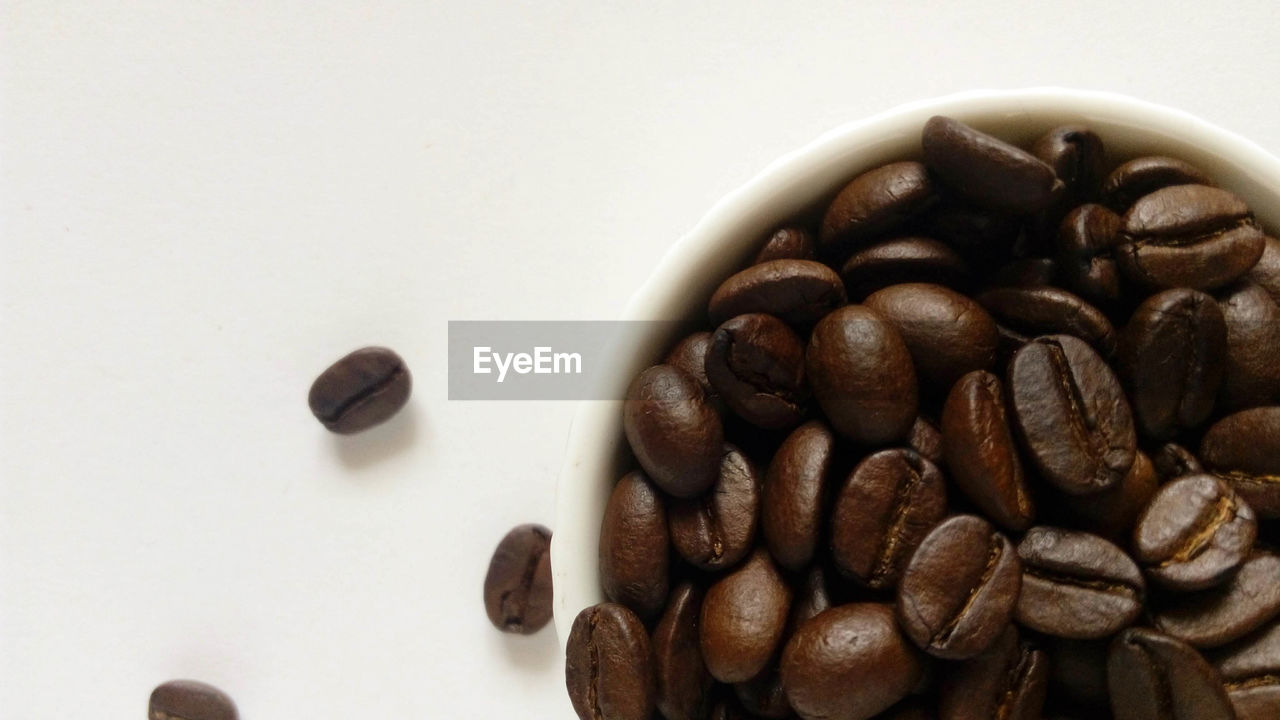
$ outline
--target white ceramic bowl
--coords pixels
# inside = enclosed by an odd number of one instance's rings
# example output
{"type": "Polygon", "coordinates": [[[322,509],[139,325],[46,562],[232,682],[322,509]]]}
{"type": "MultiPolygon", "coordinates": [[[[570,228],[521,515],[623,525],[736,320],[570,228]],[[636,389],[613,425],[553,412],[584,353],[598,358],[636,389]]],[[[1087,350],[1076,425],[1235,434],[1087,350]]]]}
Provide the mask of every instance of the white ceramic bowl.
{"type": "MultiPolygon", "coordinates": [[[[703,319],[709,294],[753,255],[768,230],[829,198],[857,174],[887,162],[920,156],[920,130],[931,115],[948,115],[1024,147],[1049,128],[1066,123],[1084,123],[1100,134],[1111,157],[1164,153],[1186,160],[1210,174],[1218,183],[1243,197],[1267,228],[1280,228],[1280,160],[1250,141],[1178,110],[1115,94],[1054,88],[970,92],[914,103],[838,127],[771,164],[748,183],[719,201],[689,233],[674,244],[623,312],[625,320],[703,319]]],[[[597,550],[600,522],[611,486],[629,468],[620,401],[584,402],[575,416],[558,485],[557,513],[552,546],[555,627],[563,646],[577,612],[604,599],[599,583],[597,550]]],[[[618,398],[639,370],[658,361],[678,338],[655,324],[653,330],[622,338],[606,381],[618,398]]]]}

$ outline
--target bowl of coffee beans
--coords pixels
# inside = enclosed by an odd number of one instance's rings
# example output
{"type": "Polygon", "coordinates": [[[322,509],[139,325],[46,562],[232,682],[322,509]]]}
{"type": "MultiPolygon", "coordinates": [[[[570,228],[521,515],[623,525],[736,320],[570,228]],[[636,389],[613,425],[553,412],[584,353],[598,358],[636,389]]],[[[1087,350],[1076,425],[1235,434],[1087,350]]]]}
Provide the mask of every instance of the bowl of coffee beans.
{"type": "Polygon", "coordinates": [[[571,431],[551,552],[555,623],[566,652],[566,685],[575,710],[583,720],[884,719],[1280,719],[1280,241],[1280,161],[1254,144],[1182,112],[1117,95],[1057,89],[968,92],[911,105],[837,129],[778,161],[719,204],[670,251],[626,311],[626,319],[672,321],[624,338],[609,376],[618,401],[584,403],[571,431]]]}

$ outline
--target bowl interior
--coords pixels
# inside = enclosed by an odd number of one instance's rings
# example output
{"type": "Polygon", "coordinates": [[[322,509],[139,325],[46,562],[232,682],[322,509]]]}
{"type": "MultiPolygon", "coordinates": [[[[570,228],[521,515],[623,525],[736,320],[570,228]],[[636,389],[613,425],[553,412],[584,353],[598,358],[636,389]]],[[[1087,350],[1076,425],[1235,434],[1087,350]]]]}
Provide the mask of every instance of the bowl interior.
{"type": "MultiPolygon", "coordinates": [[[[920,157],[920,130],[931,115],[945,114],[1024,147],[1051,127],[1072,123],[1086,124],[1103,138],[1111,162],[1148,154],[1173,155],[1207,171],[1219,184],[1244,198],[1267,229],[1280,228],[1280,161],[1250,141],[1177,110],[1115,94],[1050,88],[968,92],[907,105],[837,128],[771,164],[754,179],[716,204],[691,232],[674,244],[624,311],[624,320],[687,320],[691,324],[705,320],[706,301],[723,279],[744,265],[771,229],[799,215],[820,211],[841,187],[861,172],[892,161],[920,157]]],[[[623,436],[620,401],[583,402],[575,416],[558,485],[557,514],[552,546],[555,624],[562,646],[578,611],[603,600],[596,559],[600,522],[612,483],[634,466],[623,436]]],[[[614,347],[606,379],[613,397],[620,397],[637,372],[660,360],[680,335],[671,325],[656,324],[623,339],[614,347]]]]}

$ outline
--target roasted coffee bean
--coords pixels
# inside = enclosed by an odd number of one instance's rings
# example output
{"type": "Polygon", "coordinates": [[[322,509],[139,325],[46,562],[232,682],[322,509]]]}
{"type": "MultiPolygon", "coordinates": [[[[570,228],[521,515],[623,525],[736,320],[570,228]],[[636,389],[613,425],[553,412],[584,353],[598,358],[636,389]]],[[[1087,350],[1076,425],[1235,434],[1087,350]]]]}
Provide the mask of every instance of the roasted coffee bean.
{"type": "Polygon", "coordinates": [[[993,288],[977,296],[976,301],[995,317],[996,321],[1017,333],[1031,337],[1042,335],[1063,334],[1074,336],[1088,343],[1103,355],[1111,355],[1115,345],[1115,330],[1105,314],[1078,296],[1061,289],[1048,286],[1028,287],[993,288]]]}
{"type": "Polygon", "coordinates": [[[716,393],[706,375],[705,365],[707,353],[711,345],[711,333],[706,331],[699,331],[691,334],[682,339],[671,351],[664,360],[665,364],[673,366],[693,376],[713,401],[717,399],[716,393]]]}
{"type": "Polygon", "coordinates": [[[1057,252],[1060,274],[1065,285],[1074,292],[1091,302],[1111,307],[1121,299],[1123,289],[1121,276],[1115,260],[1114,250],[1119,242],[1122,219],[1104,206],[1095,204],[1084,204],[1068,213],[1059,226],[1057,238],[1057,252]]]}
{"type": "Polygon", "coordinates": [[[815,327],[806,351],[806,367],[815,398],[835,429],[855,442],[872,445],[892,442],[906,437],[917,415],[918,393],[915,370],[908,347],[895,327],[880,314],[864,306],[847,306],[831,312],[815,327]]]}
{"type": "Polygon", "coordinates": [[[951,118],[936,115],[926,123],[922,135],[922,142],[925,164],[939,176],[944,183],[968,200],[981,207],[1030,215],[1046,208],[1065,189],[1051,167],[1027,152],[951,118]]]}
{"type": "Polygon", "coordinates": [[[1219,405],[1221,410],[1234,410],[1248,407],[1280,403],[1280,362],[1275,361],[1280,354],[1280,307],[1262,287],[1249,283],[1241,283],[1229,289],[1219,299],[1227,329],[1227,363],[1219,405]]]}
{"type": "Polygon", "coordinates": [[[834,450],[834,438],[832,432],[823,422],[816,420],[802,425],[790,434],[777,451],[767,470],[763,491],[762,532],[770,552],[780,565],[790,570],[799,570],[810,563],[817,545],[823,520],[826,491],[834,450]]]}
{"type": "Polygon", "coordinates": [[[1178,640],[1145,628],[1130,628],[1117,637],[1112,645],[1107,662],[1108,682],[1112,711],[1116,720],[1233,720],[1234,714],[1218,673],[1190,646],[1178,640]]]}
{"type": "Polygon", "coordinates": [[[1114,211],[1122,213],[1129,209],[1138,199],[1162,188],[1178,185],[1213,185],[1211,179],[1196,168],[1181,160],[1162,156],[1143,156],[1126,162],[1115,169],[1104,179],[1101,189],[1103,200],[1114,211]]]}
{"type": "Polygon", "coordinates": [[[735,316],[752,313],[763,313],[775,316],[795,327],[807,329],[833,309],[845,304],[846,300],[843,282],[833,269],[822,263],[810,260],[783,259],[769,261],[751,266],[727,279],[713,294],[708,307],[711,324],[718,325],[735,316]]]}
{"type": "Polygon", "coordinates": [[[907,438],[907,446],[914,450],[927,460],[940,467],[946,467],[943,452],[943,438],[936,424],[922,416],[917,418],[911,429],[907,438]]]}
{"type": "Polygon", "coordinates": [[[878,236],[890,231],[934,204],[937,197],[932,181],[924,165],[918,162],[908,161],[893,163],[870,170],[855,178],[839,192],[826,211],[818,237],[820,251],[829,256],[838,256],[878,236]]]}
{"type": "Polygon", "coordinates": [[[942,442],[947,467],[956,484],[982,512],[1003,528],[1015,531],[1025,530],[1034,520],[1035,508],[1025,477],[1017,446],[1011,431],[1002,384],[997,376],[984,371],[975,371],[964,376],[954,385],[946,400],[942,415],[942,442]]]}
{"type": "Polygon", "coordinates": [[[912,362],[920,380],[944,392],[961,376],[970,371],[988,369],[994,365],[998,338],[995,321],[971,299],[943,286],[923,283],[909,283],[886,287],[867,297],[863,304],[879,313],[897,329],[911,354],[912,362]]]}
{"type": "Polygon", "coordinates": [[[607,503],[600,533],[599,554],[601,582],[606,595],[612,601],[623,604],[645,618],[655,617],[665,606],[668,591],[669,545],[667,518],[663,500],[657,489],[641,472],[635,471],[624,476],[615,486],[607,503]]]}
{"type": "Polygon", "coordinates": [[[1262,626],[1280,614],[1280,556],[1259,550],[1245,560],[1237,572],[1221,586],[1193,595],[1178,598],[1175,603],[1154,613],[1154,625],[1165,633],[1183,640],[1198,648],[1217,647],[1241,638],[1262,626]]]}
{"type": "Polygon", "coordinates": [[[805,720],[868,720],[903,699],[916,685],[922,674],[921,659],[899,631],[890,605],[855,603],[831,608],[801,626],[787,644],[782,657],[781,671],[784,688],[796,712],[805,720]]]}
{"type": "Polygon", "coordinates": [[[1238,720],[1273,720],[1280,716],[1280,622],[1276,622],[1249,636],[1211,654],[1211,660],[1223,679],[1229,697],[1236,711],[1238,720]]]}
{"type": "Polygon", "coordinates": [[[893,449],[874,453],[858,464],[839,491],[832,514],[831,546],[832,556],[838,568],[861,584],[874,589],[888,589],[896,585],[912,554],[931,529],[946,516],[947,508],[945,479],[937,467],[911,450],[893,449]]]}
{"type": "Polygon", "coordinates": [[[1162,481],[1169,481],[1185,475],[1200,474],[1204,472],[1204,468],[1199,459],[1186,448],[1176,443],[1165,443],[1155,454],[1152,459],[1156,471],[1162,481]]]}
{"type": "Polygon", "coordinates": [[[987,284],[994,287],[1025,287],[1042,286],[1052,284],[1058,273],[1057,263],[1053,258],[1043,257],[1025,257],[1014,259],[996,269],[987,279],[987,284]]]}
{"type": "Polygon", "coordinates": [[[794,714],[781,681],[780,669],[776,665],[768,668],[756,678],[733,685],[733,690],[743,709],[752,716],[764,720],[785,720],[794,716],[794,714]]]}
{"type": "Polygon", "coordinates": [[[1084,341],[1067,334],[1040,338],[1019,348],[1009,365],[1009,390],[1015,423],[1031,458],[1046,480],[1062,491],[1072,494],[1087,494],[1103,491],[1116,485],[1131,467],[1136,451],[1136,437],[1131,412],[1120,384],[1109,367],[1084,341]]]}
{"type": "Polygon", "coordinates": [[[236,706],[230,697],[215,687],[201,682],[190,680],[176,680],[161,684],[152,691],[149,701],[148,720],[237,720],[239,716],[236,706]]]}
{"type": "Polygon", "coordinates": [[[491,559],[484,584],[484,598],[486,611],[491,622],[500,631],[530,635],[545,626],[552,619],[552,581],[550,561],[551,531],[542,525],[526,524],[512,529],[500,542],[491,559]]]}
{"type": "Polygon", "coordinates": [[[1269,237],[1266,240],[1264,252],[1260,260],[1248,273],[1246,279],[1264,288],[1276,303],[1280,305],[1280,240],[1269,237]]]}
{"type": "Polygon", "coordinates": [[[1159,487],[1159,479],[1152,461],[1139,450],[1129,471],[1116,486],[1102,492],[1084,496],[1061,494],[1061,508],[1079,528],[1098,535],[1127,548],[1132,536],[1133,529],[1138,519],[1159,487]]]}
{"type": "Polygon", "coordinates": [[[1065,186],[1062,202],[1065,207],[1072,207],[1091,200],[1098,194],[1105,172],[1105,150],[1101,137],[1086,127],[1075,124],[1051,129],[1034,142],[1031,148],[1031,153],[1050,167],[1065,186]]]}
{"type": "Polygon", "coordinates": [[[1045,637],[1045,651],[1049,659],[1050,675],[1050,696],[1061,704],[1096,711],[1088,713],[1087,717],[1097,717],[1097,711],[1104,711],[1109,705],[1107,682],[1107,661],[1110,639],[1085,641],[1045,637]]]}
{"type": "Polygon", "coordinates": [[[709,711],[713,681],[702,658],[698,632],[703,594],[695,585],[686,582],[673,591],[667,607],[654,630],[651,641],[655,682],[656,706],[666,720],[703,720],[709,711]]]}
{"type": "Polygon", "coordinates": [[[629,387],[623,410],[625,435],[640,465],[659,487],[677,497],[695,497],[705,492],[717,478],[724,439],[722,421],[695,377],[670,365],[656,365],[642,372],[629,387]]]}
{"type": "Polygon", "coordinates": [[[1118,374],[1131,399],[1134,419],[1139,431],[1148,438],[1167,439],[1178,431],[1199,426],[1212,413],[1225,371],[1227,329],[1221,310],[1211,296],[1195,290],[1180,288],[1155,294],[1139,305],[1121,334],[1118,357],[1118,374]]]}
{"type": "Polygon", "coordinates": [[[1265,237],[1243,200],[1228,191],[1203,185],[1179,185],[1161,189],[1142,197],[1124,214],[1122,231],[1123,243],[1117,250],[1118,266],[1128,279],[1142,286],[1156,289],[1182,287],[1204,290],[1222,287],[1243,276],[1259,261],[1265,245],[1265,237]]]}
{"type": "Polygon", "coordinates": [[[975,656],[990,646],[1010,622],[1021,584],[1021,565],[1013,546],[986,521],[974,515],[958,515],[936,526],[915,551],[902,577],[897,593],[897,613],[904,630],[916,645],[932,655],[946,659],[963,659],[975,656]]]}
{"type": "Polygon", "coordinates": [[[1123,550],[1100,537],[1082,532],[1042,526],[1029,529],[1018,547],[1023,573],[1021,589],[1014,616],[1023,627],[1049,635],[1074,639],[1093,639],[1107,637],[1132,624],[1143,611],[1145,584],[1138,568],[1123,550]]]}
{"type": "Polygon", "coordinates": [[[1181,591],[1202,590],[1221,583],[1233,573],[1245,559],[1256,537],[1257,526],[1254,513],[1223,480],[1209,475],[1190,475],[1171,482],[1158,491],[1138,521],[1134,536],[1135,559],[1143,565],[1149,578],[1164,587],[1181,591]]]}
{"type": "Polygon", "coordinates": [[[1016,628],[1010,624],[990,648],[978,655],[957,665],[943,677],[939,701],[939,720],[1040,720],[1048,686],[1049,662],[1045,653],[1020,640],[1016,628]]]}
{"type": "Polygon", "coordinates": [[[719,396],[734,413],[751,424],[768,429],[778,429],[792,427],[800,422],[808,397],[808,389],[805,378],[804,342],[784,322],[770,315],[754,313],[734,317],[720,325],[714,333],[706,357],[706,375],[719,396]]]}
{"type": "Polygon", "coordinates": [[[902,283],[923,282],[941,285],[955,289],[967,285],[970,270],[967,263],[952,249],[939,241],[922,237],[901,237],[867,247],[856,252],[845,262],[841,271],[848,296],[852,301],[858,301],[883,288],[902,283]]]}
{"type": "Polygon", "coordinates": [[[753,463],[736,447],[726,444],[718,480],[703,497],[671,501],[668,513],[668,522],[672,545],[684,560],[702,570],[715,571],[734,566],[748,554],[754,544],[760,517],[761,482],[759,474],[753,463]]]}
{"type": "Polygon", "coordinates": [[[580,720],[650,720],[655,708],[655,685],[649,638],[644,626],[638,617],[624,606],[612,602],[582,609],[573,623],[566,647],[566,686],[573,706],[580,720]]]}
{"type": "Polygon", "coordinates": [[[814,238],[808,231],[801,227],[789,226],[780,228],[771,234],[753,260],[752,265],[775,260],[793,259],[806,260],[816,260],[816,247],[814,238]]]}
{"type": "Polygon", "coordinates": [[[768,553],[760,548],[746,562],[711,586],[706,593],[701,614],[700,639],[703,656],[709,670],[717,680],[727,683],[743,682],[757,676],[763,671],[783,639],[792,597],[791,590],[779,573],[768,553]]]}
{"type": "Polygon", "coordinates": [[[340,434],[351,434],[361,432],[388,420],[407,403],[412,387],[411,376],[402,358],[390,349],[379,347],[367,347],[355,351],[340,359],[319,375],[310,388],[308,402],[312,413],[328,430],[340,434]]]}
{"type": "Polygon", "coordinates": [[[1221,419],[1210,428],[1203,438],[1200,450],[1204,462],[1214,474],[1226,480],[1261,518],[1273,519],[1280,518],[1280,406],[1268,406],[1241,411],[1221,419]]]}

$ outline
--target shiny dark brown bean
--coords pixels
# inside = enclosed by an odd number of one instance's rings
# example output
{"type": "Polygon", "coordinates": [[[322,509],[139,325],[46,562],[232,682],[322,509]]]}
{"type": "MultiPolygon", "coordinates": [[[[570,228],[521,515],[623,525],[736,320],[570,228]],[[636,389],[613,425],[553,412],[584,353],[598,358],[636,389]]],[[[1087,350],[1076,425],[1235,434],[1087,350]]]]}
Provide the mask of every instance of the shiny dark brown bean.
{"type": "Polygon", "coordinates": [[[1273,519],[1280,518],[1280,406],[1268,406],[1241,411],[1221,419],[1210,428],[1203,438],[1200,451],[1204,462],[1214,474],[1226,480],[1261,518],[1273,519]]]}
{"type": "Polygon", "coordinates": [[[1126,162],[1115,169],[1104,179],[1101,190],[1104,202],[1116,212],[1123,213],[1138,199],[1155,191],[1169,186],[1190,184],[1213,185],[1212,180],[1198,169],[1181,160],[1163,156],[1143,156],[1126,162]]]}
{"type": "Polygon", "coordinates": [[[1167,439],[1178,431],[1199,426],[1212,413],[1225,371],[1227,329],[1221,310],[1211,296],[1195,290],[1180,288],[1155,294],[1139,305],[1121,334],[1118,357],[1118,374],[1130,397],[1136,426],[1148,438],[1167,439]]]}
{"type": "Polygon", "coordinates": [[[994,320],[971,299],[943,286],[924,283],[907,283],[884,288],[866,298],[864,304],[884,317],[898,330],[910,353],[915,370],[920,380],[944,392],[961,376],[970,371],[988,369],[994,365],[998,336],[994,320]]]}
{"type": "Polygon", "coordinates": [[[1107,662],[1111,707],[1116,720],[1234,720],[1234,714],[1218,673],[1190,646],[1178,640],[1145,628],[1131,628],[1118,636],[1112,645],[1107,662]]]}
{"type": "Polygon", "coordinates": [[[1021,590],[1014,617],[1024,627],[1049,635],[1074,639],[1096,639],[1110,636],[1133,623],[1142,612],[1145,598],[1145,583],[1138,568],[1123,550],[1100,537],[1088,533],[1041,526],[1029,530],[1017,548],[1023,571],[1021,590]]]}
{"type": "Polygon", "coordinates": [[[1223,585],[1197,594],[1179,598],[1175,603],[1154,613],[1154,625],[1167,634],[1181,639],[1198,648],[1217,647],[1241,638],[1259,628],[1280,614],[1280,556],[1267,552],[1259,551],[1252,554],[1223,585]]]}
{"type": "Polygon", "coordinates": [[[1037,287],[1007,287],[990,289],[977,296],[976,301],[994,316],[996,321],[1017,333],[1031,337],[1042,335],[1061,334],[1071,335],[1087,342],[1103,355],[1110,355],[1115,345],[1115,330],[1105,314],[1078,296],[1055,287],[1041,286],[1037,287]]]}
{"type": "Polygon", "coordinates": [[[913,362],[907,346],[894,326],[879,314],[864,306],[846,306],[830,313],[815,327],[806,351],[806,368],[815,397],[835,430],[856,442],[867,444],[884,444],[906,437],[918,413],[918,390],[913,362]]]}
{"type": "Polygon", "coordinates": [[[1025,530],[1034,521],[1035,509],[1009,422],[1002,384],[997,376],[984,371],[968,373],[955,384],[944,405],[941,422],[943,449],[947,467],[957,485],[982,512],[1003,528],[1016,531],[1025,530]]]}
{"type": "Polygon", "coordinates": [[[775,316],[798,328],[808,328],[833,309],[846,302],[843,282],[833,269],[821,263],[810,260],[783,259],[769,261],[751,266],[727,279],[715,292],[709,302],[708,311],[712,325],[718,325],[736,316],[751,313],[763,313],[775,316]]]}
{"type": "Polygon", "coordinates": [[[708,379],[705,370],[706,356],[711,344],[711,333],[706,331],[700,331],[691,334],[682,339],[670,352],[664,360],[665,364],[673,366],[695,377],[709,397],[714,398],[715,392],[708,379]]]}
{"type": "Polygon", "coordinates": [[[753,260],[752,265],[775,260],[793,259],[808,260],[816,260],[816,247],[814,238],[808,231],[801,227],[790,226],[780,228],[771,234],[753,260]]]}
{"type": "Polygon", "coordinates": [[[583,609],[574,620],[566,648],[566,683],[572,704],[580,720],[650,720],[655,708],[654,676],[649,639],[645,627],[635,614],[622,605],[607,603],[583,609]]]}
{"type": "Polygon", "coordinates": [[[521,634],[532,634],[545,626],[552,619],[552,581],[550,561],[551,531],[542,525],[528,524],[511,529],[500,542],[491,559],[485,580],[483,592],[487,614],[492,624],[501,631],[521,634]]]}
{"type": "Polygon", "coordinates": [[[1123,243],[1117,250],[1118,265],[1127,278],[1141,286],[1156,289],[1183,287],[1205,290],[1222,287],[1240,278],[1259,261],[1265,245],[1265,237],[1243,200],[1227,191],[1203,185],[1179,185],[1161,189],[1139,199],[1124,215],[1122,233],[1123,243]]]}
{"type": "Polygon", "coordinates": [[[1220,410],[1234,410],[1248,407],[1280,403],[1280,362],[1275,361],[1280,354],[1280,307],[1262,287],[1251,283],[1241,283],[1227,290],[1219,299],[1227,329],[1227,363],[1221,396],[1219,400],[1220,410]]]}
{"type": "Polygon", "coordinates": [[[714,333],[706,357],[706,374],[712,386],[728,408],[747,422],[762,428],[777,429],[792,427],[800,422],[808,397],[808,388],[805,378],[804,343],[789,326],[771,315],[753,313],[734,317],[721,324],[714,333]]]}
{"type": "Polygon", "coordinates": [[[1105,172],[1105,149],[1101,138],[1087,127],[1076,125],[1069,125],[1051,129],[1034,142],[1031,148],[1031,153],[1053,169],[1054,173],[1065,185],[1062,202],[1065,207],[1072,207],[1091,200],[1098,194],[1105,172]]]}
{"type": "Polygon", "coordinates": [[[1049,662],[1045,653],[1020,640],[1016,628],[1011,624],[988,650],[955,666],[942,680],[939,701],[939,720],[1039,720],[1047,693],[1049,670],[1049,662]]]}
{"type": "Polygon", "coordinates": [[[763,492],[762,532],[770,552],[780,565],[791,570],[798,570],[810,564],[821,533],[827,484],[834,450],[834,437],[830,429],[820,421],[815,420],[801,426],[791,433],[775,454],[767,470],[763,492]]]}
{"type": "Polygon", "coordinates": [[[1052,168],[1031,154],[951,118],[936,115],[926,123],[922,135],[922,145],[926,165],[938,175],[945,184],[970,201],[981,207],[1030,215],[1046,208],[1064,188],[1052,168]]]}
{"type": "Polygon", "coordinates": [[[695,497],[706,491],[717,478],[724,438],[721,420],[696,377],[669,365],[656,365],[642,372],[629,387],[623,410],[625,435],[641,467],[665,491],[677,497],[695,497]]]}
{"type": "Polygon", "coordinates": [[[1211,654],[1210,660],[1219,672],[1225,684],[1229,698],[1235,708],[1238,720],[1273,720],[1280,716],[1280,622],[1276,622],[1245,638],[1223,648],[1211,654]]]}
{"type": "Polygon", "coordinates": [[[1010,622],[1021,584],[1021,566],[1013,546],[986,521],[974,515],[959,515],[949,519],[934,528],[915,551],[899,584],[897,598],[897,614],[905,632],[917,646],[934,656],[946,659],[964,659],[978,654],[990,646],[1010,622]]]}
{"type": "Polygon", "coordinates": [[[1101,205],[1087,204],[1074,208],[1060,223],[1057,239],[1057,256],[1060,275],[1066,287],[1089,301],[1109,306],[1119,301],[1123,292],[1122,279],[1115,260],[1114,251],[1120,240],[1121,217],[1101,205]]]}
{"type": "Polygon", "coordinates": [[[903,237],[879,243],[857,251],[843,265],[841,272],[849,298],[856,302],[876,291],[892,285],[911,282],[925,282],[956,288],[965,286],[969,279],[969,266],[957,253],[944,243],[924,237],[903,237]]]}
{"type": "Polygon", "coordinates": [[[824,214],[819,235],[819,248],[825,255],[838,256],[902,224],[935,203],[937,198],[933,183],[924,165],[918,162],[907,161],[894,163],[870,170],[855,178],[839,192],[824,214]]]}
{"type": "Polygon", "coordinates": [[[753,463],[734,446],[726,444],[718,480],[703,497],[671,501],[668,513],[668,522],[672,544],[681,557],[695,567],[703,570],[714,571],[734,566],[747,555],[754,543],[759,523],[761,491],[760,476],[753,463]]]}
{"type": "Polygon", "coordinates": [[[1182,591],[1202,590],[1219,584],[1229,577],[1245,559],[1256,537],[1257,527],[1254,513],[1223,480],[1209,475],[1190,475],[1171,482],[1159,490],[1140,518],[1134,533],[1134,558],[1143,565],[1149,578],[1164,587],[1182,591]]]}
{"type": "Polygon", "coordinates": [[[1131,468],[1136,451],[1136,437],[1131,412],[1120,384],[1109,367],[1085,342],[1072,336],[1058,335],[1040,338],[1025,345],[1016,352],[1010,365],[1008,384],[1016,427],[1031,458],[1046,480],[1068,494],[1088,494],[1103,491],[1116,485],[1131,468]]]}
{"type": "Polygon", "coordinates": [[[698,632],[703,592],[691,583],[684,583],[673,591],[667,607],[653,632],[651,643],[653,655],[656,706],[666,720],[703,720],[709,711],[713,681],[702,658],[698,632]]]}
{"type": "Polygon", "coordinates": [[[1276,303],[1280,304],[1280,240],[1267,237],[1263,254],[1259,261],[1247,274],[1246,279],[1264,288],[1276,303]]]}
{"type": "Polygon", "coordinates": [[[706,593],[701,614],[700,639],[703,656],[711,675],[721,682],[732,683],[747,681],[763,671],[783,639],[793,593],[783,579],[766,551],[759,549],[746,562],[711,586],[706,593]]]}
{"type": "Polygon", "coordinates": [[[1061,508],[1076,526],[1125,547],[1131,542],[1133,528],[1159,487],[1159,479],[1152,461],[1139,450],[1129,471],[1116,486],[1102,492],[1084,496],[1061,494],[1061,508]]]}
{"type": "Polygon", "coordinates": [[[894,449],[874,453],[858,464],[840,490],[833,509],[831,539],[832,557],[840,570],[867,587],[880,590],[894,587],[916,548],[932,528],[945,517],[947,510],[945,479],[937,467],[911,450],[894,449]]]}
{"type": "Polygon", "coordinates": [[[366,347],[348,354],[326,369],[314,382],[309,391],[308,402],[313,415],[330,431],[340,434],[349,434],[361,432],[388,420],[406,404],[411,393],[412,378],[403,359],[390,349],[379,347],[366,347]]]}
{"type": "Polygon", "coordinates": [[[927,460],[941,468],[945,468],[945,463],[943,447],[943,438],[940,431],[936,425],[925,417],[921,416],[916,419],[907,438],[907,446],[914,450],[927,460]]]}
{"type": "Polygon", "coordinates": [[[230,697],[216,687],[201,682],[190,680],[176,680],[161,684],[152,691],[149,699],[148,720],[238,720],[239,715],[236,706],[230,697]]]}
{"type": "Polygon", "coordinates": [[[669,543],[666,511],[660,493],[641,472],[635,471],[626,475],[616,484],[606,506],[599,541],[599,560],[602,586],[608,599],[625,605],[643,617],[649,618],[657,615],[665,605],[668,591],[669,543]]]}
{"type": "Polygon", "coordinates": [[[1176,443],[1166,443],[1153,455],[1152,460],[1156,471],[1161,481],[1169,481],[1185,475],[1200,474],[1204,472],[1204,468],[1199,459],[1185,447],[1176,443]]]}
{"type": "Polygon", "coordinates": [[[783,654],[781,670],[784,688],[798,714],[806,720],[868,720],[903,699],[916,685],[922,674],[921,660],[896,626],[891,606],[854,603],[831,608],[801,626],[787,644],[783,654]]]}

